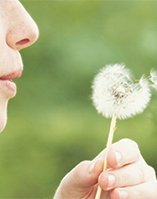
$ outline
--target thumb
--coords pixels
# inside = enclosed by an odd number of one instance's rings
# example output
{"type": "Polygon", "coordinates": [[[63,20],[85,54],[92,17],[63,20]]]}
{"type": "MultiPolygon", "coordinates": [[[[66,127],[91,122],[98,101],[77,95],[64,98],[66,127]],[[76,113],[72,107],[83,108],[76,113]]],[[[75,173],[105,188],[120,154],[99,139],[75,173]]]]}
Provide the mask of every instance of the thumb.
{"type": "Polygon", "coordinates": [[[61,182],[59,187],[56,193],[57,194],[61,197],[58,198],[66,198],[66,197],[70,198],[70,194],[73,198],[77,197],[76,198],[80,196],[81,193],[82,195],[86,192],[93,186],[98,183],[98,178],[103,169],[104,160],[101,158],[99,158],[99,159],[91,161],[84,161],[79,164],[65,176],[61,182]]]}

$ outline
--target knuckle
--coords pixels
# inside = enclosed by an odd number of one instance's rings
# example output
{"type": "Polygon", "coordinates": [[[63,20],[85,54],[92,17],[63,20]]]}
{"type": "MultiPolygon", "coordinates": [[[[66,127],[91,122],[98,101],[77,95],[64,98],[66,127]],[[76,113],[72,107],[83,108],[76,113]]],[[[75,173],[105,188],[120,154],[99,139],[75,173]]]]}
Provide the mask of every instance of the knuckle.
{"type": "Polygon", "coordinates": [[[135,149],[140,155],[140,152],[138,144],[134,141],[130,139],[126,138],[125,138],[121,140],[122,143],[126,145],[132,147],[130,148],[135,149]]]}
{"type": "MultiPolygon", "coordinates": [[[[157,180],[156,182],[155,180],[154,185],[156,192],[157,192],[157,180]]],[[[157,193],[156,193],[156,194],[157,194],[157,193]]]]}
{"type": "Polygon", "coordinates": [[[139,151],[139,147],[137,143],[135,141],[131,140],[130,139],[130,143],[134,148],[135,149],[138,151],[139,151]]]}
{"type": "Polygon", "coordinates": [[[144,171],[143,164],[142,166],[138,165],[137,169],[139,178],[141,183],[144,183],[146,180],[146,172],[144,171]]]}
{"type": "Polygon", "coordinates": [[[125,138],[120,141],[128,145],[132,145],[136,148],[138,148],[138,146],[136,142],[128,138],[125,138]]]}
{"type": "Polygon", "coordinates": [[[145,169],[143,171],[144,180],[145,182],[149,181],[156,180],[156,173],[154,168],[145,163],[145,169]]]}
{"type": "Polygon", "coordinates": [[[147,168],[148,166],[148,174],[151,178],[155,178],[156,180],[156,172],[154,168],[148,165],[147,168]]]}

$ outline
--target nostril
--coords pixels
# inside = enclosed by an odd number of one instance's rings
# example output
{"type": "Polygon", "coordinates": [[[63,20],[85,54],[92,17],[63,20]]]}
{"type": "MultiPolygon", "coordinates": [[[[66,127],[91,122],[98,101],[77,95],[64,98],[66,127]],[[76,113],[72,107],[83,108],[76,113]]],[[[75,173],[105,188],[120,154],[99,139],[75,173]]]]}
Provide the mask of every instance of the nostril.
{"type": "Polygon", "coordinates": [[[27,43],[29,43],[30,40],[26,38],[27,39],[23,39],[17,42],[16,41],[16,45],[23,45],[27,43]]]}

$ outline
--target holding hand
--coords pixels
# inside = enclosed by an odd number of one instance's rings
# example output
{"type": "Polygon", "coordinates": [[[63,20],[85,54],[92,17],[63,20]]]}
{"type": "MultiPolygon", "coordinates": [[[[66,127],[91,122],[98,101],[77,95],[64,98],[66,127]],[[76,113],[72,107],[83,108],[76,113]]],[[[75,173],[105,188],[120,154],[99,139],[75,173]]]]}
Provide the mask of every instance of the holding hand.
{"type": "Polygon", "coordinates": [[[64,177],[59,186],[53,199],[94,199],[99,184],[103,190],[101,197],[101,199],[157,199],[157,182],[155,172],[153,168],[147,165],[141,155],[136,143],[128,139],[124,139],[112,145],[110,149],[108,154],[107,161],[109,166],[108,170],[102,172],[104,160],[105,150],[100,153],[94,160],[90,161],[83,161],[78,165],[64,177]]]}

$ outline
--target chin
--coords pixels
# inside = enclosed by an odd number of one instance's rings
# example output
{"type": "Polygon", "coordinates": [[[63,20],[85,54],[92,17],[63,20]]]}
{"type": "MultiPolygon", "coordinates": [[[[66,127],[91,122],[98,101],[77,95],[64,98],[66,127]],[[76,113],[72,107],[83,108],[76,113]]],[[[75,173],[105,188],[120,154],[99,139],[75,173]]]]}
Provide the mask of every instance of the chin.
{"type": "Polygon", "coordinates": [[[0,134],[4,129],[5,127],[7,122],[7,118],[3,118],[3,121],[0,122],[0,134]]]}
{"type": "Polygon", "coordinates": [[[7,121],[7,116],[5,114],[5,116],[1,114],[0,115],[0,133],[3,131],[6,125],[7,121]]]}
{"type": "Polygon", "coordinates": [[[0,133],[3,131],[6,125],[7,121],[7,110],[8,100],[6,100],[4,101],[3,99],[3,102],[1,98],[0,100],[0,133]]]}

